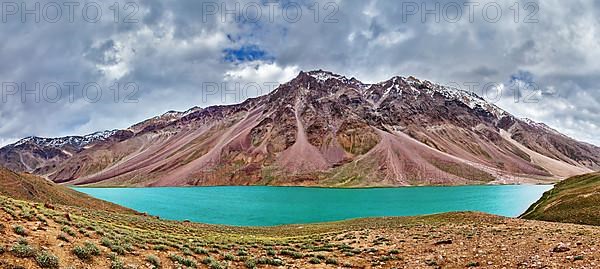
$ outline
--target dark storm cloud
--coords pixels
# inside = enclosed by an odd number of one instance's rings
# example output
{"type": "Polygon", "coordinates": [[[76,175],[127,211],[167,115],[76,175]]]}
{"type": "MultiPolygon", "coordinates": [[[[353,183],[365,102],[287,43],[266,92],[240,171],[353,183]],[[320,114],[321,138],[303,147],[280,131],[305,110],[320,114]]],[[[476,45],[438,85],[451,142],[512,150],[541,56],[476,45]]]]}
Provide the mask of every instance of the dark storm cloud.
{"type": "MultiPolygon", "coordinates": [[[[600,131],[599,81],[600,61],[600,9],[597,2],[588,0],[566,2],[553,0],[539,2],[535,22],[527,21],[530,9],[525,9],[526,1],[520,1],[518,21],[510,9],[516,1],[495,1],[503,12],[498,21],[490,22],[480,9],[490,2],[478,2],[473,18],[469,17],[464,1],[439,1],[440,9],[450,3],[463,7],[460,19],[452,20],[457,14],[452,8],[447,14],[439,9],[439,23],[432,14],[423,16],[421,11],[408,15],[406,4],[416,3],[419,8],[435,8],[436,1],[335,1],[328,7],[322,0],[317,7],[314,1],[225,1],[225,6],[232,10],[237,2],[242,13],[246,7],[249,12],[232,15],[222,14],[223,2],[211,1],[139,0],[132,24],[123,22],[133,9],[124,10],[125,1],[119,1],[120,15],[115,24],[109,3],[100,2],[104,14],[98,23],[88,23],[78,14],[72,22],[62,20],[56,23],[22,23],[19,17],[12,17],[0,27],[0,77],[3,82],[19,82],[31,87],[37,82],[80,83],[72,98],[62,98],[57,102],[22,101],[20,96],[11,96],[0,106],[0,144],[28,135],[54,136],[86,133],[104,129],[125,128],[134,123],[169,110],[185,110],[191,107],[238,102],[242,97],[225,100],[219,92],[208,94],[204,86],[208,83],[245,83],[282,82],[294,76],[299,70],[326,69],[374,83],[396,75],[412,75],[442,83],[464,85],[493,83],[505,94],[496,103],[516,115],[546,122],[553,127],[579,139],[600,144],[600,140],[591,134],[600,131]],[[511,93],[516,74],[530,74],[527,78],[537,86],[537,92],[518,91],[511,93]],[[84,96],[83,85],[89,82],[97,83],[102,89],[102,98],[94,103],[84,96]],[[286,13],[295,2],[302,8],[302,18],[292,21],[286,13]],[[112,87],[116,82],[121,88],[116,102],[112,87]],[[251,20],[257,15],[256,4],[262,16],[258,21],[251,20]],[[531,96],[534,103],[525,103],[522,98],[531,96]],[[132,82],[139,88],[123,88],[132,82]],[[209,14],[207,7],[219,9],[209,14]],[[270,14],[269,4],[274,6],[274,13],[270,14]],[[126,102],[128,96],[138,102],[126,102]]],[[[63,96],[70,92],[63,86],[63,96]]]]}

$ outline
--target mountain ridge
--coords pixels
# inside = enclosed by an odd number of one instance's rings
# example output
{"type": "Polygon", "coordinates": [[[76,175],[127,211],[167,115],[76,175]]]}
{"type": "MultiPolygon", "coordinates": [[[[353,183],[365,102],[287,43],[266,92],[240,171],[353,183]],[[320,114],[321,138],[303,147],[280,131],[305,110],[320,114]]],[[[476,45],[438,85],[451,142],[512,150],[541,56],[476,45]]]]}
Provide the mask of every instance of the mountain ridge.
{"type": "Polygon", "coordinates": [[[443,86],[411,77],[395,77],[379,83],[368,84],[330,72],[319,70],[300,73],[296,78],[282,84],[271,93],[236,104],[203,108],[195,107],[183,112],[171,111],[139,123],[116,133],[117,139],[110,138],[73,154],[58,166],[50,168],[37,168],[54,181],[72,184],[88,184],[128,186],[234,185],[309,185],[348,187],[357,186],[388,186],[450,184],[510,183],[553,181],[579,173],[585,173],[599,168],[600,148],[574,140],[550,128],[519,119],[471,92],[443,86]]]}

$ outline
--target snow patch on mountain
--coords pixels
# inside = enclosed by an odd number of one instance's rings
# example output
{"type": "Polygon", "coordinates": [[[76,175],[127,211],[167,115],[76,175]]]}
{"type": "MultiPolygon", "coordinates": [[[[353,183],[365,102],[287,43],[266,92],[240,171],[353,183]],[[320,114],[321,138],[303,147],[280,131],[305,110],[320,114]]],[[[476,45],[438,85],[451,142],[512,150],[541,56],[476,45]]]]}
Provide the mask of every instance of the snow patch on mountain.
{"type": "Polygon", "coordinates": [[[47,138],[32,136],[22,139],[17,142],[13,144],[8,146],[16,147],[28,144],[36,145],[42,147],[53,147],[60,148],[66,146],[72,146],[78,148],[82,148],[92,143],[99,141],[104,141],[115,134],[119,130],[108,130],[106,131],[96,132],[88,135],[82,136],[71,136],[56,138],[47,138]]]}
{"type": "Polygon", "coordinates": [[[564,136],[563,134],[554,129],[543,123],[537,122],[528,118],[521,118],[522,121],[531,126],[546,130],[546,131],[559,135],[564,136]]]}

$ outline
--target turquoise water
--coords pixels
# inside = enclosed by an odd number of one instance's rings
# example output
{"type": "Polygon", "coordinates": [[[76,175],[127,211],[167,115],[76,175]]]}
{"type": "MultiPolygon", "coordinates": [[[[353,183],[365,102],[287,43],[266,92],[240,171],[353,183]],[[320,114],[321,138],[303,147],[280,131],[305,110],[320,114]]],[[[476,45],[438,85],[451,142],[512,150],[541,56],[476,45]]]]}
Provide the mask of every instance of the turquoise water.
{"type": "Polygon", "coordinates": [[[455,211],[480,211],[505,216],[514,217],[520,215],[546,191],[553,187],[548,185],[511,185],[509,186],[473,186],[439,187],[378,188],[370,189],[338,189],[287,187],[200,187],[178,188],[74,188],[92,196],[167,219],[176,220],[189,220],[202,223],[244,226],[265,226],[332,221],[364,217],[387,216],[408,216],[455,211]]]}

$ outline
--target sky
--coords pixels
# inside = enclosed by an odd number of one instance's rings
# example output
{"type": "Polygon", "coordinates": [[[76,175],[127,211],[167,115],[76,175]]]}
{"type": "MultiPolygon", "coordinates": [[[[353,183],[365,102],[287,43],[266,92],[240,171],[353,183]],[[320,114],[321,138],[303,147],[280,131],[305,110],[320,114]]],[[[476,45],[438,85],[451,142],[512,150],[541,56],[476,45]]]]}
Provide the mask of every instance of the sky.
{"type": "Polygon", "coordinates": [[[591,0],[497,1],[429,1],[337,0],[333,1],[295,0],[271,1],[234,0],[228,1],[170,0],[94,1],[30,1],[3,2],[0,32],[0,79],[2,86],[0,109],[0,146],[30,135],[49,137],[86,134],[107,129],[121,129],[171,110],[184,111],[192,107],[234,103],[272,91],[276,85],[290,80],[303,70],[323,69],[367,82],[380,82],[397,75],[412,76],[473,91],[518,117],[525,117],[542,122],[576,139],[600,145],[600,87],[600,2],[591,0]]]}

